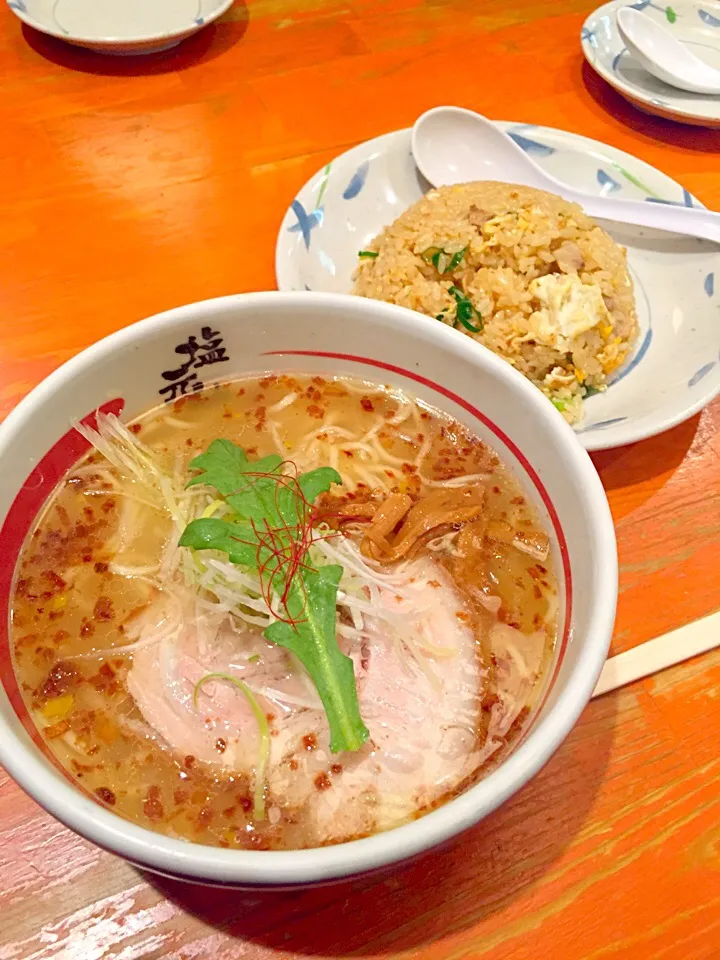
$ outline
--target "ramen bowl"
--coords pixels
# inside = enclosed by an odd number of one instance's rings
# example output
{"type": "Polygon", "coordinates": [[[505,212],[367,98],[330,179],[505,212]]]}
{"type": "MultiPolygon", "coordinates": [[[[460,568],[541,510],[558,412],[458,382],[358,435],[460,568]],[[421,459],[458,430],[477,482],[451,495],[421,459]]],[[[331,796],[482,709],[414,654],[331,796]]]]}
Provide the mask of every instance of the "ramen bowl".
{"type": "Polygon", "coordinates": [[[0,763],[39,804],[76,833],[138,866],[168,876],[211,884],[255,888],[324,883],[383,869],[443,843],[479,822],[532,778],[558,748],[588,702],[608,652],[617,595],[617,563],[614,531],[604,491],[590,460],[565,421],[526,379],[489,351],[444,326],[394,305],[337,294],[256,293],[222,298],[181,307],[134,324],[93,345],[59,368],[27,396],[0,427],[0,520],[3,551],[0,560],[0,763]],[[24,705],[11,660],[9,600],[18,554],[39,511],[68,469],[87,450],[87,443],[71,425],[101,409],[130,420],[149,408],[212,383],[254,374],[290,372],[347,376],[398,387],[455,418],[491,447],[518,481],[548,533],[560,594],[558,637],[547,681],[528,724],[511,752],[478,783],[423,817],[385,832],[333,846],[283,851],[233,850],[212,847],[162,835],[122,818],[87,792],[58,766],[24,705]],[[205,362],[178,377],[178,345],[205,342],[205,362]]]}

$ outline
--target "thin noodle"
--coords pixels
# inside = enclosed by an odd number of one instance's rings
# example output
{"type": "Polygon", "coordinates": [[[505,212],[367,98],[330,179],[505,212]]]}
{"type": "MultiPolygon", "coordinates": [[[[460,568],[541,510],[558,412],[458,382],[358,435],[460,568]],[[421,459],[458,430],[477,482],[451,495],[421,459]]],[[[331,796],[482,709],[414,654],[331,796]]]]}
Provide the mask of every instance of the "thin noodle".
{"type": "Polygon", "coordinates": [[[165,512],[165,508],[161,505],[137,496],[130,492],[118,488],[113,490],[82,490],[83,495],[94,496],[102,495],[115,497],[116,496],[124,497],[137,503],[157,511],[165,512]]]}
{"type": "Polygon", "coordinates": [[[372,427],[362,436],[361,441],[363,443],[368,443],[372,438],[376,436],[378,432],[382,429],[385,424],[384,418],[378,418],[374,426],[372,427]]]}
{"type": "Polygon", "coordinates": [[[105,480],[108,484],[117,485],[117,481],[109,468],[93,464],[79,467],[73,470],[71,475],[67,480],[71,480],[76,477],[80,477],[88,475],[92,476],[96,475],[105,480]]]}
{"type": "Polygon", "coordinates": [[[386,461],[392,464],[401,465],[409,462],[414,463],[406,458],[401,458],[389,453],[382,445],[378,437],[373,437],[372,442],[374,448],[380,457],[384,457],[386,461]]]}
{"type": "Polygon", "coordinates": [[[108,569],[113,573],[123,577],[129,578],[146,577],[150,575],[158,573],[162,564],[155,564],[135,567],[128,565],[119,564],[115,562],[111,562],[108,569]]]}
{"type": "Polygon", "coordinates": [[[474,474],[460,476],[446,480],[438,481],[432,481],[418,474],[418,476],[422,483],[430,487],[437,488],[453,488],[465,486],[490,479],[491,475],[487,473],[478,473],[474,474]]]}
{"type": "Polygon", "coordinates": [[[347,389],[349,393],[362,394],[387,395],[388,391],[386,387],[375,384],[369,381],[361,380],[356,380],[353,384],[342,379],[342,385],[347,389]]]}
{"type": "Polygon", "coordinates": [[[269,420],[267,423],[268,430],[274,442],[277,453],[283,457],[286,455],[287,449],[279,434],[279,425],[274,421],[269,420]]]}
{"type": "Polygon", "coordinates": [[[167,415],[161,423],[167,424],[173,427],[181,429],[191,429],[197,426],[195,423],[177,418],[167,415]]]}
{"type": "Polygon", "coordinates": [[[268,408],[267,413],[273,414],[282,411],[295,402],[298,397],[296,392],[286,394],[286,396],[279,401],[268,408]]]}
{"type": "Polygon", "coordinates": [[[367,444],[363,442],[348,442],[343,444],[341,448],[342,452],[347,451],[357,452],[363,454],[368,459],[376,463],[378,458],[367,444]]]}
{"type": "MultiPolygon", "coordinates": [[[[390,489],[387,483],[381,478],[376,477],[365,467],[356,466],[355,470],[361,481],[365,482],[371,489],[379,488],[386,492],[390,489]]],[[[357,485],[353,484],[353,488],[357,485]]]]}

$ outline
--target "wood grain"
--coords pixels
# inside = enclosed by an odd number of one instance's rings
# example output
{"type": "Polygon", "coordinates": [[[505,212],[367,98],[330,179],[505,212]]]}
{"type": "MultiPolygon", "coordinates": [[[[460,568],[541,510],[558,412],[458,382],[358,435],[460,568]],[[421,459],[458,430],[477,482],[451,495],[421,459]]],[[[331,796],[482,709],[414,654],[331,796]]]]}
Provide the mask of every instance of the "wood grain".
{"type": "MultiPolygon", "coordinates": [[[[720,208],[719,134],[642,116],[583,66],[577,36],[593,0],[384,0],[239,0],[223,20],[166,56],[149,60],[111,60],[72,50],[23,28],[8,10],[0,11],[0,176],[3,222],[0,238],[0,414],[4,414],[47,373],[98,337],[143,316],[190,300],[273,286],[274,234],[291,196],[320,165],[358,141],[411,123],[417,113],[440,102],[459,103],[496,117],[563,127],[622,148],[664,169],[710,206],[720,208]]],[[[150,878],[73,836],[47,816],[0,770],[0,960],[178,960],[385,956],[431,960],[601,960],[716,960],[720,955],[720,655],[717,651],[593,702],[561,750],[532,784],[458,843],[380,879],[305,892],[262,896],[209,891],[150,878]]],[[[593,456],[609,496],[620,542],[621,592],[613,651],[620,651],[720,608],[720,403],[652,441],[593,456]]]]}

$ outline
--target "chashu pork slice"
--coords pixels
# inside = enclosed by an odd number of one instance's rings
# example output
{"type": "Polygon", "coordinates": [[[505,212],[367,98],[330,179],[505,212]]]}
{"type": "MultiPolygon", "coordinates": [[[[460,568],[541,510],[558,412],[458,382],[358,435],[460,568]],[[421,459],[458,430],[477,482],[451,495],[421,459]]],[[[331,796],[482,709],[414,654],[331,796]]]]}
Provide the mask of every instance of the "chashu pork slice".
{"type": "MultiPolygon", "coordinates": [[[[477,767],[480,757],[481,705],[485,676],[478,643],[464,615],[462,602],[447,575],[433,560],[423,559],[406,565],[403,588],[380,588],[377,600],[382,608],[377,617],[365,616],[361,636],[341,640],[341,647],[353,660],[361,714],[371,736],[357,753],[330,754],[328,724],[315,689],[301,665],[284,649],[269,643],[251,626],[244,632],[226,618],[216,622],[186,612],[180,624],[156,644],[149,644],[136,651],[127,685],[146,721],[178,756],[190,755],[222,772],[254,777],[259,747],[258,725],[247,699],[234,685],[221,680],[204,683],[194,706],[195,684],[208,673],[228,673],[245,681],[271,722],[271,751],[266,775],[268,804],[287,808],[304,817],[317,844],[337,841],[400,824],[460,785],[477,767]],[[409,648],[401,636],[419,639],[409,648]],[[402,621],[403,631],[394,630],[392,620],[402,621]],[[222,754],[217,747],[219,738],[225,744],[222,754]]],[[[157,610],[143,616],[157,620],[157,610]]]]}

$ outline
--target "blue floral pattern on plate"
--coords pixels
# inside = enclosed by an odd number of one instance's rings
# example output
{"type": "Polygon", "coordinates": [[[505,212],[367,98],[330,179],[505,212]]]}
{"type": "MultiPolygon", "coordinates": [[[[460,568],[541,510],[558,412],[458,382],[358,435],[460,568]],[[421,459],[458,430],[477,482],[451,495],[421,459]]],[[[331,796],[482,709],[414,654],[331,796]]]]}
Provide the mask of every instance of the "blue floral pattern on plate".
{"type": "Polygon", "coordinates": [[[530,138],[528,138],[514,130],[509,130],[509,136],[527,153],[535,157],[548,157],[555,153],[555,148],[530,138]]]}
{"type": "Polygon", "coordinates": [[[603,194],[620,191],[621,187],[621,184],[602,169],[598,168],[596,177],[598,182],[603,189],[603,194]]]}
{"type": "Polygon", "coordinates": [[[720,28],[720,17],[715,16],[703,9],[699,9],[698,14],[699,18],[708,26],[716,28],[720,28]]]}
{"type": "Polygon", "coordinates": [[[617,417],[611,418],[594,423],[577,431],[578,432],[583,433],[592,431],[605,429],[609,427],[626,421],[627,417],[621,416],[623,417],[617,417]]]}
{"type": "Polygon", "coordinates": [[[698,370],[688,382],[688,387],[692,388],[698,383],[705,378],[706,375],[710,373],[715,366],[715,361],[706,364],[698,370]]]}
{"type": "Polygon", "coordinates": [[[100,52],[122,55],[159,52],[170,48],[221,16],[232,4],[234,0],[149,0],[144,4],[136,4],[130,12],[120,0],[102,5],[92,0],[6,0],[7,5],[17,16],[48,35],[67,39],[79,46],[100,52]]]}
{"type": "Polygon", "coordinates": [[[628,5],[637,10],[644,10],[650,8],[662,13],[670,24],[675,23],[677,19],[677,14],[674,8],[670,5],[663,5],[653,2],[653,0],[635,0],[635,2],[628,5]]]}
{"type": "Polygon", "coordinates": [[[683,189],[683,197],[682,201],[675,201],[657,197],[648,197],[645,199],[649,202],[679,206],[693,207],[702,205],[696,202],[692,195],[685,189],[683,189]]]}
{"type": "Polygon", "coordinates": [[[291,203],[291,207],[298,221],[287,229],[292,233],[301,232],[306,249],[310,248],[312,230],[321,225],[323,221],[324,212],[322,207],[315,208],[308,215],[301,201],[295,200],[291,203]]]}
{"type": "Polygon", "coordinates": [[[621,381],[637,368],[643,360],[648,352],[652,343],[653,335],[652,327],[649,327],[644,336],[639,346],[629,360],[608,383],[609,386],[613,386],[621,381]]]}
{"type": "Polygon", "coordinates": [[[296,222],[287,228],[289,233],[301,233],[306,249],[310,248],[312,231],[323,224],[324,212],[323,200],[329,183],[332,164],[328,163],[324,168],[321,179],[315,206],[308,214],[302,202],[297,198],[290,206],[296,217],[296,222]]]}
{"type": "Polygon", "coordinates": [[[369,161],[365,161],[359,165],[342,194],[344,200],[351,200],[356,198],[362,190],[366,182],[370,165],[369,161]]]}

